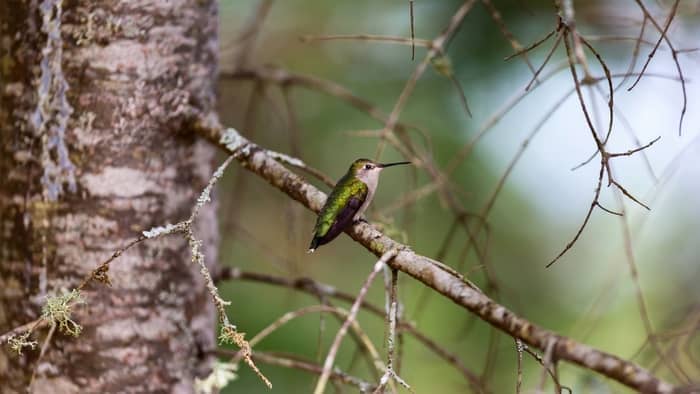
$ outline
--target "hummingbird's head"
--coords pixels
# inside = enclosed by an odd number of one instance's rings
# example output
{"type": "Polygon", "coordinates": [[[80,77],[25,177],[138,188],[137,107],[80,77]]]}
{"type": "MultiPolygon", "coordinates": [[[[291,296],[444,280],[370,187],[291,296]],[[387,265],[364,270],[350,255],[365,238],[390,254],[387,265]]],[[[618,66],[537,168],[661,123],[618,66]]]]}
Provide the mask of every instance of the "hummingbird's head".
{"type": "Polygon", "coordinates": [[[395,165],[410,164],[410,162],[401,162],[387,163],[385,164],[373,162],[372,160],[360,158],[354,161],[349,169],[355,176],[357,178],[369,185],[370,184],[376,185],[380,173],[382,169],[395,165]]]}

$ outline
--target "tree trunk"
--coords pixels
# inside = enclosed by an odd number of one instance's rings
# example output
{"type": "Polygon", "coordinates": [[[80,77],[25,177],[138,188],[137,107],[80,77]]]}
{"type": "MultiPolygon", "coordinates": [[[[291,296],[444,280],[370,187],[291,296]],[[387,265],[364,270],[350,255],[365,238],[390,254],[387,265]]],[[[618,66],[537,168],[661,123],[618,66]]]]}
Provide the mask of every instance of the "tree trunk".
{"type": "MultiPolygon", "coordinates": [[[[45,297],[75,287],[90,271],[145,229],[186,218],[212,171],[213,149],[184,129],[190,116],[214,110],[217,55],[217,6],[214,0],[182,1],[2,0],[0,10],[0,334],[39,317],[45,297]]],[[[194,376],[202,375],[208,364],[201,350],[214,346],[214,310],[196,266],[191,261],[185,241],[175,236],[138,244],[113,263],[110,270],[111,288],[97,282],[89,284],[84,293],[87,304],[76,308],[74,317],[84,328],[77,338],[56,332],[40,360],[38,348],[18,356],[4,349],[0,352],[0,393],[24,392],[34,375],[31,392],[191,392],[194,376]]],[[[214,205],[206,205],[200,214],[197,236],[204,241],[204,251],[208,261],[215,261],[218,234],[214,205]]],[[[41,345],[49,330],[43,329],[32,336],[41,345]]]]}

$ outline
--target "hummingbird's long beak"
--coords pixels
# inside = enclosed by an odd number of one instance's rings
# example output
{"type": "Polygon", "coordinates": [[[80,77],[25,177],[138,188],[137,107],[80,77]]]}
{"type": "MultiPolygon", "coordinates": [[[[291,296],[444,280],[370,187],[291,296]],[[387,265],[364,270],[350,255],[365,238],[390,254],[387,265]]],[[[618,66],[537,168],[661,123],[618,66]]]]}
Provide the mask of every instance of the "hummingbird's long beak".
{"type": "Polygon", "coordinates": [[[409,161],[406,161],[402,162],[398,162],[382,164],[380,164],[376,165],[380,168],[385,168],[393,166],[400,165],[411,164],[411,162],[409,161]]]}

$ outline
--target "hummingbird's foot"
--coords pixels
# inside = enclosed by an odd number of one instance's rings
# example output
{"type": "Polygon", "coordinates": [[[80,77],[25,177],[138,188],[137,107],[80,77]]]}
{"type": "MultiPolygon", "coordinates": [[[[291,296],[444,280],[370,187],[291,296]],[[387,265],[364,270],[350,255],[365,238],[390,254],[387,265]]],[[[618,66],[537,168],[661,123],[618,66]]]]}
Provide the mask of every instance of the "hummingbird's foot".
{"type": "Polygon", "coordinates": [[[362,223],[369,224],[369,223],[365,217],[361,217],[353,221],[353,225],[356,224],[362,223]]]}

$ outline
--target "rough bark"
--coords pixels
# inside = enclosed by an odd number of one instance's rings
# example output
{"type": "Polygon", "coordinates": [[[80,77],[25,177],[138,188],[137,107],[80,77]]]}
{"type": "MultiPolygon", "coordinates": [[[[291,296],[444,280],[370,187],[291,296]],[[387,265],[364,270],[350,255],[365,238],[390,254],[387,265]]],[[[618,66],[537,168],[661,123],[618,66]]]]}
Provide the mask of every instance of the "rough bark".
{"type": "MultiPolygon", "coordinates": [[[[212,171],[213,149],[184,128],[186,117],[214,109],[217,56],[217,1],[5,0],[0,2],[0,238],[0,333],[37,318],[45,296],[74,287],[87,273],[143,230],[185,218],[212,171]]],[[[93,282],[85,292],[86,305],[76,309],[75,318],[84,328],[78,339],[56,332],[42,358],[37,362],[39,351],[25,351],[19,356],[0,351],[0,392],[25,392],[35,369],[33,392],[191,392],[194,376],[201,375],[207,364],[200,350],[214,346],[214,310],[196,267],[191,263],[186,243],[177,236],[136,246],[114,263],[109,273],[112,288],[93,282]]],[[[197,236],[203,240],[208,261],[216,260],[217,228],[213,204],[201,211],[197,236]]],[[[34,338],[42,342],[46,329],[34,338]]]]}
{"type": "MultiPolygon", "coordinates": [[[[505,333],[543,351],[551,349],[552,360],[567,361],[599,373],[629,387],[645,393],[662,393],[683,392],[657,377],[649,371],[631,362],[540,327],[519,316],[490,298],[468,282],[445,269],[441,263],[413,252],[410,248],[389,238],[369,224],[359,223],[347,230],[348,235],[376,256],[380,256],[392,249],[398,249],[399,253],[388,264],[411,276],[505,333]]],[[[256,174],[312,211],[319,212],[326,198],[325,194],[277,161],[279,157],[297,166],[304,166],[303,162],[265,149],[249,141],[233,129],[223,130],[214,116],[197,120],[197,131],[222,149],[234,154],[243,167],[256,174]]]]}

